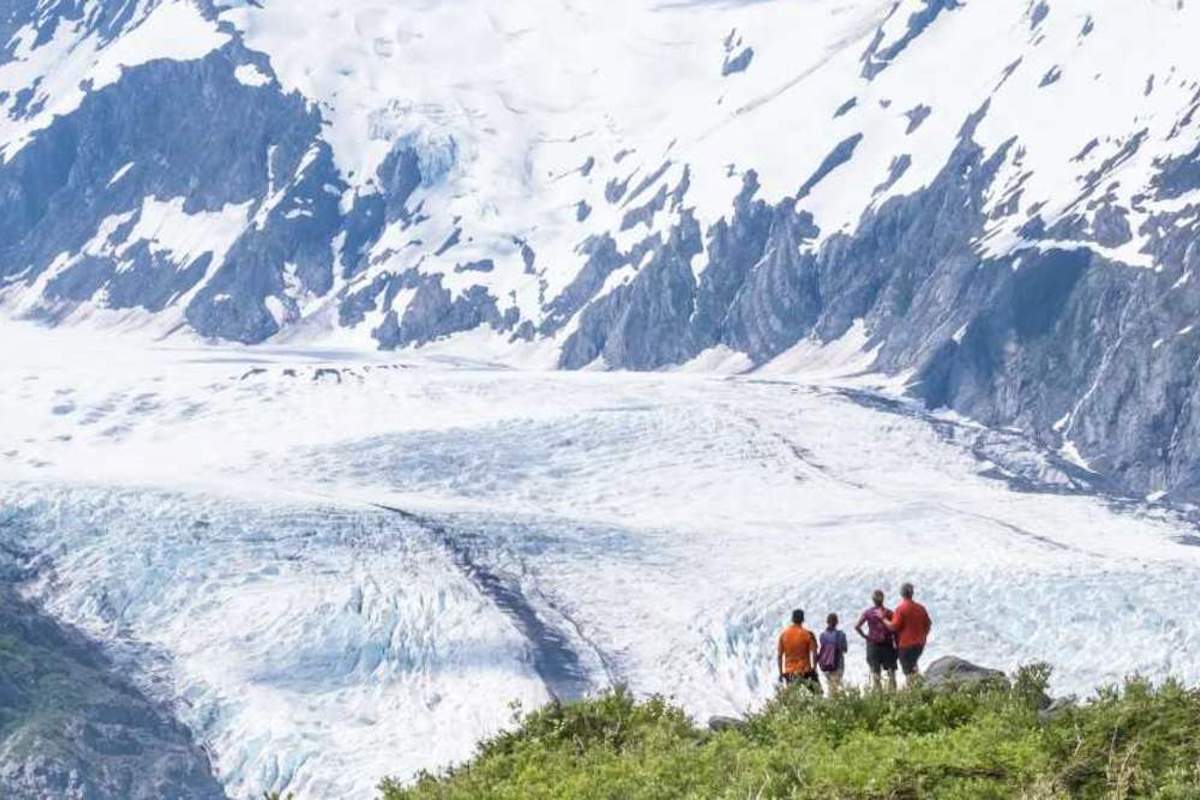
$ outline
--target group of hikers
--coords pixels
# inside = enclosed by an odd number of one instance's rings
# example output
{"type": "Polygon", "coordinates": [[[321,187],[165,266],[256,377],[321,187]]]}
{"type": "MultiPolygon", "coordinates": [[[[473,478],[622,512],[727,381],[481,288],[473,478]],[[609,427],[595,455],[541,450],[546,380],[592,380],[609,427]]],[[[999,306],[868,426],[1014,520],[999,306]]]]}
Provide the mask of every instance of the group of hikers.
{"type": "MultiPolygon", "coordinates": [[[[886,608],[884,591],[875,589],[872,596],[872,605],[863,612],[854,627],[855,632],[866,641],[866,659],[870,672],[870,685],[873,690],[895,690],[897,665],[904,671],[906,686],[912,686],[920,680],[919,664],[932,624],[927,608],[914,600],[914,586],[906,581],[900,588],[901,599],[894,610],[886,608]]],[[[824,675],[829,696],[836,696],[841,690],[848,644],[846,635],[840,628],[837,613],[828,614],[825,629],[818,638],[804,626],[805,615],[802,609],[792,611],[792,622],[779,636],[776,657],[780,683],[805,685],[815,693],[822,692],[818,671],[824,675]]]]}

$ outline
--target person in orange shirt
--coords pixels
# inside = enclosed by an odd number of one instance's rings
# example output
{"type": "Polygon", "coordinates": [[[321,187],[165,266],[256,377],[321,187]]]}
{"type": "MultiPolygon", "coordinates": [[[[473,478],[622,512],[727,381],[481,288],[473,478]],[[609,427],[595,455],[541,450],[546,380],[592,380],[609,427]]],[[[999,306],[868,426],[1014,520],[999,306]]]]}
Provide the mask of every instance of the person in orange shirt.
{"type": "Polygon", "coordinates": [[[797,609],[792,612],[792,624],[785,628],[779,636],[777,648],[777,665],[779,669],[779,680],[787,686],[801,681],[811,690],[819,694],[821,690],[818,676],[813,666],[813,658],[817,648],[816,638],[803,624],[805,617],[803,610],[797,609]]]}
{"type": "Polygon", "coordinates": [[[925,607],[913,599],[914,589],[912,583],[906,582],[899,588],[902,599],[895,609],[891,618],[885,621],[885,625],[896,634],[899,662],[905,676],[906,686],[911,687],[921,680],[918,663],[925,647],[932,624],[931,619],[925,607]]]}

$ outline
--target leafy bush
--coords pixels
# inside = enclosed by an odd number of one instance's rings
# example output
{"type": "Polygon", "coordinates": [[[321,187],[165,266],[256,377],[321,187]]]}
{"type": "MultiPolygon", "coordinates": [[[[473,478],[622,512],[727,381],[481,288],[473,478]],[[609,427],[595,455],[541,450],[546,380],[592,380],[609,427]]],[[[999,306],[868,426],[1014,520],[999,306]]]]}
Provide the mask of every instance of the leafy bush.
{"type": "Polygon", "coordinates": [[[518,727],[482,744],[474,760],[438,775],[423,774],[410,786],[389,780],[380,785],[383,800],[589,798],[631,800],[678,798],[827,798],[979,800],[989,798],[1153,798],[1157,800],[1200,800],[1200,693],[1169,682],[1157,688],[1139,679],[1099,693],[1091,702],[1068,708],[1046,721],[1038,719],[1049,672],[1043,664],[1021,669],[1012,684],[945,691],[922,689],[881,696],[850,691],[834,702],[815,697],[800,687],[782,690],[741,729],[712,733],[696,728],[683,712],[659,698],[638,702],[624,688],[581,703],[549,706],[520,719],[518,727]]]}

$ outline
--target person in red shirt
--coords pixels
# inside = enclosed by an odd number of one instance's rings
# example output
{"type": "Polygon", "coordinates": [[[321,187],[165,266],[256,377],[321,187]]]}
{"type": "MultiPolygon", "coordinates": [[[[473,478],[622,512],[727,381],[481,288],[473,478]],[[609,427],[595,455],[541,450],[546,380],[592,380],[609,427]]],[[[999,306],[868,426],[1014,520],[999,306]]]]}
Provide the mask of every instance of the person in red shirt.
{"type": "Polygon", "coordinates": [[[895,633],[898,651],[898,659],[905,676],[906,685],[910,687],[916,684],[920,678],[918,662],[923,652],[932,624],[930,616],[924,606],[913,600],[914,588],[911,583],[906,582],[899,588],[902,599],[895,609],[890,620],[885,620],[885,625],[895,633]]]}
{"type": "Polygon", "coordinates": [[[783,630],[778,639],[776,664],[779,668],[779,681],[788,685],[802,681],[810,690],[821,693],[819,679],[813,665],[813,658],[817,649],[817,642],[815,636],[803,626],[805,616],[803,610],[797,609],[792,612],[792,624],[783,630]]]}

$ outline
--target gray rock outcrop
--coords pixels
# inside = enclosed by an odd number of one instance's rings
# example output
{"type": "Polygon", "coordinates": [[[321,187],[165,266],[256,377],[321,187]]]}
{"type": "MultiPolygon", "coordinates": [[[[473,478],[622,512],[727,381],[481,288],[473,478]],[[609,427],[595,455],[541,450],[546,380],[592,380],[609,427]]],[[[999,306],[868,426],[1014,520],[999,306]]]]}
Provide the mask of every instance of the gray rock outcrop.
{"type": "Polygon", "coordinates": [[[165,708],[146,697],[84,636],[55,622],[24,601],[8,585],[0,589],[0,797],[13,799],[66,798],[77,800],[225,800],[226,795],[215,778],[207,755],[165,708]]]}
{"type": "Polygon", "coordinates": [[[1010,684],[1006,675],[1001,671],[980,666],[956,656],[945,656],[937,659],[928,665],[923,674],[925,686],[934,689],[942,689],[979,686],[987,684],[1006,687],[1010,684]]]}
{"type": "Polygon", "coordinates": [[[1042,708],[1038,710],[1038,720],[1044,724],[1054,721],[1076,707],[1077,701],[1073,695],[1068,697],[1056,698],[1051,700],[1042,708]]]}
{"type": "Polygon", "coordinates": [[[735,717],[717,715],[710,718],[707,725],[709,731],[716,733],[732,730],[743,730],[747,724],[745,720],[735,717]]]}

